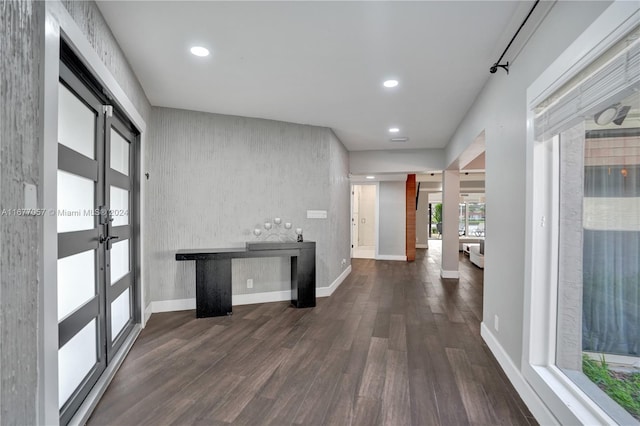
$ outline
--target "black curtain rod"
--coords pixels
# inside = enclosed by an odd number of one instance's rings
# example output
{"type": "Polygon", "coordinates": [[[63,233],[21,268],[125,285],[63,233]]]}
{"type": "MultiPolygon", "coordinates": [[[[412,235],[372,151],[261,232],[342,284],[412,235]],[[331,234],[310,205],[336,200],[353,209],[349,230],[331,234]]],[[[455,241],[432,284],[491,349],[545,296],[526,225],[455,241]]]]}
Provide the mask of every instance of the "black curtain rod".
{"type": "Polygon", "coordinates": [[[509,63],[507,60],[506,64],[500,64],[500,63],[507,52],[516,38],[523,27],[526,23],[537,6],[540,0],[536,0],[528,14],[525,18],[520,26],[503,52],[499,59],[493,65],[490,69],[490,73],[494,74],[497,70],[497,68],[503,68],[509,74],[509,63]]]}

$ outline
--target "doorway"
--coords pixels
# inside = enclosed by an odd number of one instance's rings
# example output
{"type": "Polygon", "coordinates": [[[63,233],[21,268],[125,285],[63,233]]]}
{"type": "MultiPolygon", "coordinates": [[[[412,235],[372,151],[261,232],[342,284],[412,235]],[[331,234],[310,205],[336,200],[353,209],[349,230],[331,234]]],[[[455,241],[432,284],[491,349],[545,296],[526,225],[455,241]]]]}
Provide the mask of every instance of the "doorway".
{"type": "Polygon", "coordinates": [[[58,94],[58,132],[57,215],[58,252],[57,269],[58,355],[58,404],[61,425],[68,423],[116,354],[136,323],[140,322],[140,314],[136,308],[139,283],[135,281],[136,259],[134,255],[136,245],[134,223],[134,178],[137,166],[135,145],[139,134],[132,125],[105,96],[102,90],[81,66],[65,54],[63,48],[59,71],[58,94]]]}
{"type": "Polygon", "coordinates": [[[375,259],[376,255],[376,239],[377,227],[376,208],[377,186],[374,184],[358,184],[352,186],[352,232],[351,236],[352,246],[352,258],[364,258],[375,259]]]}

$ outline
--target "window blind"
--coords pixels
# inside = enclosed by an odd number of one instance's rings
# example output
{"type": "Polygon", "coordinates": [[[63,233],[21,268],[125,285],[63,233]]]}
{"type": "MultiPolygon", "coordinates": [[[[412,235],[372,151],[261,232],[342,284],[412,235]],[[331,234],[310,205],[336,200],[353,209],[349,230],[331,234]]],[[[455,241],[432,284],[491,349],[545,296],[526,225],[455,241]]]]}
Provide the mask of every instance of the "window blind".
{"type": "Polygon", "coordinates": [[[640,39],[637,39],[594,72],[571,88],[556,100],[551,101],[548,106],[539,109],[534,121],[534,134],[536,141],[545,140],[556,134],[571,127],[584,119],[585,116],[592,115],[611,105],[611,98],[622,99],[638,89],[640,82],[640,39]]]}

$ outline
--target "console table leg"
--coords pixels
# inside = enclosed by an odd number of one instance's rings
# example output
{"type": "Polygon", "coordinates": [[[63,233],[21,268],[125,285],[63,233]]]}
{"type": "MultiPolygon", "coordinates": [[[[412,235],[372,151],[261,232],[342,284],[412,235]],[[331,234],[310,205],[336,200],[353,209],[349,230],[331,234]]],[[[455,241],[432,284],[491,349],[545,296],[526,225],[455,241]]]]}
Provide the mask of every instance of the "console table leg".
{"type": "Polygon", "coordinates": [[[231,259],[196,260],[196,314],[197,318],[220,316],[230,315],[232,311],[231,286],[231,259]]]}
{"type": "Polygon", "coordinates": [[[291,258],[291,273],[292,305],[298,308],[316,307],[316,293],[315,270],[315,249],[300,249],[300,255],[291,258]]]}

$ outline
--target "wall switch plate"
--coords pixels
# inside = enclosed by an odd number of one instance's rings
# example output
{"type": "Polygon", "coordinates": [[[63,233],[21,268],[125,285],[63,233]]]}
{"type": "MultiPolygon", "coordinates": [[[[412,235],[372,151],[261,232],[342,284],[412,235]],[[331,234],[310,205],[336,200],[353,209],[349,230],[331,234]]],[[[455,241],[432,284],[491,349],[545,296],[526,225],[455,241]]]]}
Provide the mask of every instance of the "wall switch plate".
{"type": "Polygon", "coordinates": [[[497,331],[499,331],[499,317],[496,313],[494,316],[494,329],[497,331]]]}
{"type": "Polygon", "coordinates": [[[253,279],[247,279],[247,288],[252,289],[253,287],[253,279]]]}
{"type": "Polygon", "coordinates": [[[24,209],[33,210],[37,209],[37,189],[35,185],[27,183],[24,183],[24,209]]]}
{"type": "Polygon", "coordinates": [[[326,219],[327,217],[327,211],[325,210],[307,210],[307,218],[310,219],[326,219]]]}

